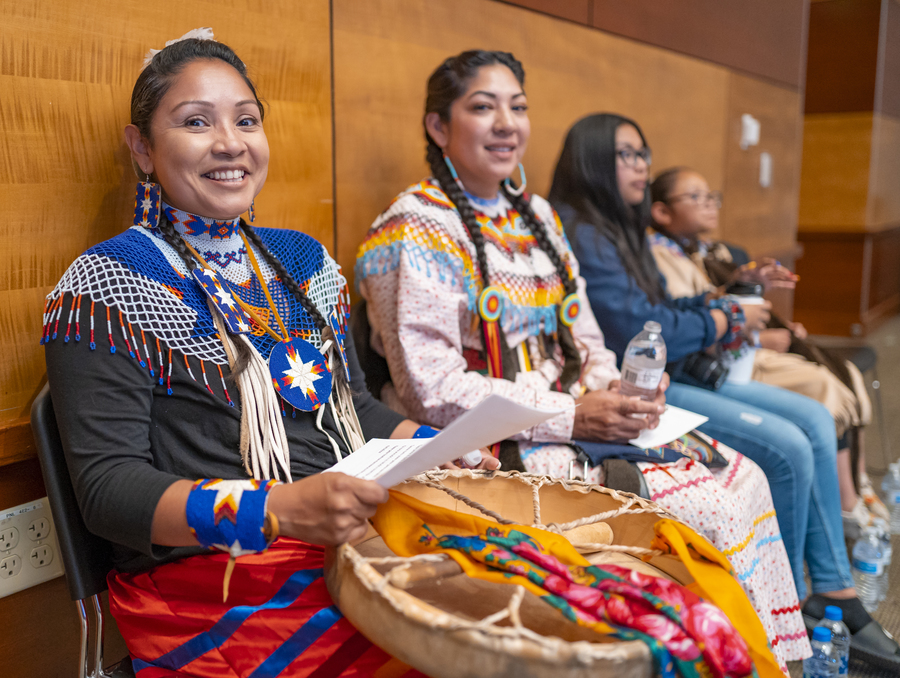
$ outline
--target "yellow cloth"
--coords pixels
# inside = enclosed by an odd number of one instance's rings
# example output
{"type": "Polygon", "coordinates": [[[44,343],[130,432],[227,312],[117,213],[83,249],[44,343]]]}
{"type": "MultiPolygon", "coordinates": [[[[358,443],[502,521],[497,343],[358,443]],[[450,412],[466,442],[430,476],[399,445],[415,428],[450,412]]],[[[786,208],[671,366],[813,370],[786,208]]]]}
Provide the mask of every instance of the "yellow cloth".
{"type": "Polygon", "coordinates": [[[707,540],[682,523],[663,518],[654,525],[655,537],[651,543],[651,547],[677,556],[687,568],[695,581],[686,588],[717,606],[728,618],[744,639],[749,647],[751,657],[761,678],[783,678],[783,674],[768,645],[767,634],[753,607],[739,583],[734,577],[732,568],[726,557],[707,540]]]}

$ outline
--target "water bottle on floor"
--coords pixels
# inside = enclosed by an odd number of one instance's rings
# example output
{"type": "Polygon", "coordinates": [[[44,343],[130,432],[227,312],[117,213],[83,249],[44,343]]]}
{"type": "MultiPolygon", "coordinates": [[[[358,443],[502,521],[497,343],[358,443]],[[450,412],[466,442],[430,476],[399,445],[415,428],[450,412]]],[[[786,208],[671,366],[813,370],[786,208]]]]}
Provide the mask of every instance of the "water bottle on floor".
{"type": "Polygon", "coordinates": [[[629,396],[639,396],[645,400],[653,400],[666,365],[667,351],[665,343],[661,335],[661,325],[653,321],[649,321],[644,324],[644,329],[630,341],[624,354],[621,370],[621,394],[629,396]]]}
{"type": "Polygon", "coordinates": [[[882,489],[884,497],[884,501],[890,513],[890,532],[895,535],[900,534],[900,461],[889,465],[889,469],[882,482],[882,489]]]}
{"type": "Polygon", "coordinates": [[[887,523],[881,518],[875,518],[873,524],[881,546],[883,554],[882,559],[882,572],[880,581],[879,602],[883,601],[886,597],[889,589],[889,574],[892,555],[892,547],[890,537],[890,531],[887,523]]]}
{"type": "Polygon", "coordinates": [[[859,598],[865,609],[869,612],[874,612],[878,605],[878,599],[880,588],[880,579],[883,568],[882,560],[883,552],[874,528],[868,525],[863,530],[853,549],[851,570],[859,598]]]}
{"type": "Polygon", "coordinates": [[[848,627],[842,622],[842,608],[835,606],[826,606],[825,611],[825,618],[818,623],[816,628],[825,628],[830,632],[831,637],[830,641],[834,648],[834,652],[838,662],[838,676],[847,676],[850,644],[850,633],[848,627]]]}
{"type": "Polygon", "coordinates": [[[825,627],[815,627],[811,643],[813,655],[803,661],[803,678],[837,678],[839,669],[839,662],[833,645],[830,641],[832,633],[830,629],[825,627]]]}

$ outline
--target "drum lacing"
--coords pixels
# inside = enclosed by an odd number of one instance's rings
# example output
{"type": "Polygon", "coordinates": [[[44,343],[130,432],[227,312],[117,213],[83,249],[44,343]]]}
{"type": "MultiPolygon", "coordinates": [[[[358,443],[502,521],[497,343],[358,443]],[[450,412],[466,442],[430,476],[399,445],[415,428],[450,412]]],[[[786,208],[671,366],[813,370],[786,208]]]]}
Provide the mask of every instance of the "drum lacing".
{"type": "Polygon", "coordinates": [[[518,524],[516,521],[512,521],[504,518],[497,513],[485,507],[481,504],[452,489],[447,487],[440,483],[427,479],[427,474],[424,476],[416,476],[415,480],[424,485],[444,492],[454,498],[492,518],[500,524],[511,525],[518,524]]]}
{"type": "MultiPolygon", "coordinates": [[[[541,522],[540,489],[545,483],[541,477],[534,478],[519,476],[518,479],[532,486],[532,494],[534,521],[532,526],[559,534],[585,525],[589,525],[623,515],[633,515],[650,513],[659,514],[659,508],[632,508],[637,502],[636,498],[621,497],[626,503],[619,508],[585,517],[561,524],[553,523],[545,526],[541,522]]],[[[416,477],[417,482],[432,488],[443,491],[455,499],[503,524],[512,525],[518,523],[504,518],[497,513],[464,495],[438,482],[428,479],[430,472],[416,477]]],[[[664,551],[635,546],[594,543],[578,545],[583,549],[627,553],[640,556],[655,556],[664,555],[664,551]]],[[[617,498],[621,496],[616,493],[617,498]]]]}

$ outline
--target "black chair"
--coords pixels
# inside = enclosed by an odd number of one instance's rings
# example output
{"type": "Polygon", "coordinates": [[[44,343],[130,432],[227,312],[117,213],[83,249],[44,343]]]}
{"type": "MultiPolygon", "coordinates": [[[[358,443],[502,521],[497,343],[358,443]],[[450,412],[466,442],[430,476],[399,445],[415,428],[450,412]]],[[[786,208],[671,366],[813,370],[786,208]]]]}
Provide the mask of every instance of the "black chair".
{"type": "Polygon", "coordinates": [[[366,385],[368,389],[375,398],[380,400],[383,387],[391,381],[389,366],[385,358],[372,349],[370,342],[371,329],[367,315],[366,300],[362,299],[351,307],[350,329],[358,359],[365,376],[366,385]]]}
{"type": "Polygon", "coordinates": [[[82,518],[73,489],[56,421],[48,386],[46,384],[32,405],[31,424],[59,542],[70,595],[77,605],[81,626],[81,644],[79,664],[79,678],[135,678],[130,659],[126,658],[107,670],[103,669],[104,618],[100,594],[107,589],[106,576],[112,568],[112,551],[110,543],[88,531],[82,518]],[[94,625],[89,623],[87,604],[93,608],[94,625]]]}
{"type": "Polygon", "coordinates": [[[863,375],[871,374],[870,384],[877,416],[882,449],[884,467],[893,462],[889,437],[887,431],[881,394],[881,386],[877,371],[877,352],[863,340],[851,338],[824,336],[816,336],[815,341],[821,346],[826,348],[837,358],[853,363],[863,375]]]}

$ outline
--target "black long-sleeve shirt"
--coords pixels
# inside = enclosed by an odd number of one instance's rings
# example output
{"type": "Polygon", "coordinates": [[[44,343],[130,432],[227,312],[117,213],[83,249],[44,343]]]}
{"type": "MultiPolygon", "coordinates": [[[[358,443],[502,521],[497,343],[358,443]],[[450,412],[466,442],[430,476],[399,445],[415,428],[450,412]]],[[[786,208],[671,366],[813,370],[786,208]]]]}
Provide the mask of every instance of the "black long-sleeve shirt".
{"type": "MultiPolygon", "coordinates": [[[[188,371],[184,354],[173,350],[171,374],[168,367],[169,350],[162,346],[166,380],[160,386],[158,370],[154,376],[121,346],[112,354],[105,332],[97,332],[95,351],[84,341],[50,340],[46,345],[48,377],[56,415],[75,491],[87,526],[93,532],[113,543],[115,564],[121,571],[137,571],[203,551],[200,547],[179,548],[163,547],[151,544],[151,527],[155,508],[166,489],[179,479],[217,478],[236,479],[246,478],[239,451],[240,421],[240,395],[226,365],[222,367],[225,385],[215,364],[187,358],[193,378],[188,371]],[[226,387],[234,406],[230,405],[225,394],[226,387]]],[[[337,462],[330,442],[315,426],[315,414],[292,409],[288,404],[283,419],[290,450],[291,469],[294,480],[322,471],[337,462]]],[[[366,387],[349,331],[346,340],[354,404],[366,439],[389,436],[404,417],[372,398],[366,387]]],[[[348,453],[328,408],[322,424],[343,451],[348,453]]],[[[89,304],[80,310],[82,327],[89,326],[89,304]]],[[[107,308],[98,302],[94,310],[95,318],[105,318],[107,308]]],[[[150,341],[151,365],[158,365],[156,343],[150,341]]]]}

